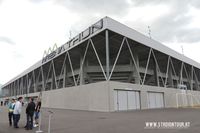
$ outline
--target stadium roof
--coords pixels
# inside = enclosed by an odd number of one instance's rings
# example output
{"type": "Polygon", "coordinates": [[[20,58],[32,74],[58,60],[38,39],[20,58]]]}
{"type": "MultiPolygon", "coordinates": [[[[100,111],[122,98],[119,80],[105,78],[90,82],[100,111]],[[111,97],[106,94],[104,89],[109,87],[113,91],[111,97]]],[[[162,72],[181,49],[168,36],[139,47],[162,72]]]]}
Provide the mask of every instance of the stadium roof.
{"type": "MultiPolygon", "coordinates": [[[[130,39],[140,43],[148,47],[152,48],[165,54],[175,58],[191,65],[200,69],[200,64],[197,62],[179,53],[152,39],[146,36],[127,26],[123,24],[108,17],[105,17],[99,21],[88,28],[79,34],[84,33],[88,29],[94,25],[95,25],[99,26],[102,21],[103,26],[92,34],[80,40],[73,45],[72,46],[68,46],[70,41],[74,39],[78,36],[78,35],[73,38],[66,43],[61,46],[61,47],[63,46],[67,48],[68,49],[66,49],[52,58],[52,59],[55,58],[66,51],[71,49],[74,47],[75,47],[83,42],[89,38],[94,36],[99,33],[107,29],[114,32],[122,35],[125,36],[130,39]]],[[[36,63],[32,66],[27,69],[23,72],[2,86],[3,87],[14,81],[19,78],[25,75],[35,69],[39,67],[43,64],[44,64],[51,60],[49,60],[44,63],[41,58],[41,60],[36,63]]]]}

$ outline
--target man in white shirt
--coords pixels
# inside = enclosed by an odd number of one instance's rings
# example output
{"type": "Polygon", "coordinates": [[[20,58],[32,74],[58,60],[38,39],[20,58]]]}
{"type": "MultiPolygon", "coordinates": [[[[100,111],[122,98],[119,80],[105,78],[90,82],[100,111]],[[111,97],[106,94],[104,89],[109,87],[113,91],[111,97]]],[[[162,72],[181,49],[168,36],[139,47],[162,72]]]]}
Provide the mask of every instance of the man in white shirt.
{"type": "Polygon", "coordinates": [[[22,108],[22,97],[19,97],[17,103],[16,101],[13,113],[14,123],[14,128],[19,128],[18,125],[19,119],[20,121],[20,116],[22,108]]]}

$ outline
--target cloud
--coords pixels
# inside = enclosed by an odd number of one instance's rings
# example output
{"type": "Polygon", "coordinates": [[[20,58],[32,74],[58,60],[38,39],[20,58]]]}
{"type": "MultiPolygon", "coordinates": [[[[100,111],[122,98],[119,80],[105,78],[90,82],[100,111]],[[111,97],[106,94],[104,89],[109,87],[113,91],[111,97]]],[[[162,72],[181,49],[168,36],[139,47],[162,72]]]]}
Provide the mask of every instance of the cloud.
{"type": "MultiPolygon", "coordinates": [[[[100,17],[109,16],[123,20],[123,19],[132,9],[139,8],[143,9],[142,12],[146,12],[146,16],[141,19],[136,21],[136,17],[134,15],[128,17],[127,23],[131,24],[131,27],[140,27],[139,29],[143,31],[143,34],[146,33],[146,26],[144,30],[141,28],[150,24],[152,32],[152,37],[156,40],[167,43],[175,41],[187,43],[192,43],[199,42],[199,37],[200,29],[189,28],[188,25],[190,25],[192,21],[193,16],[186,14],[190,11],[191,7],[198,8],[200,7],[200,0],[194,0],[190,1],[186,0],[170,0],[166,1],[162,0],[124,0],[109,0],[111,1],[104,0],[98,1],[100,0],[90,0],[86,1],[80,0],[54,0],[54,3],[59,4],[65,7],[69,10],[80,14],[82,21],[82,25],[88,25],[88,19],[92,21],[100,17]],[[160,5],[164,5],[168,7],[168,12],[159,16],[155,18],[151,21],[145,21],[145,18],[151,16],[155,16],[163,11],[160,9],[156,12],[152,12],[152,14],[149,14],[149,9],[145,8],[148,5],[154,7],[160,5]],[[87,18],[87,22],[83,19],[87,18]]],[[[81,26],[75,26],[79,29],[81,26]]],[[[71,28],[75,31],[78,29],[71,28]]],[[[76,25],[81,25],[77,23],[76,23],[76,25]]]]}
{"type": "Polygon", "coordinates": [[[151,4],[153,7],[153,5],[162,4],[168,4],[173,5],[179,8],[185,8],[185,7],[190,5],[196,7],[200,7],[200,3],[199,0],[180,0],[182,1],[178,0],[132,0],[133,4],[136,6],[142,6],[151,4]]]}
{"type": "Polygon", "coordinates": [[[200,42],[200,38],[199,40],[200,36],[200,29],[196,29],[192,28],[194,29],[183,29],[182,32],[178,32],[177,34],[179,34],[176,36],[179,36],[179,40],[180,42],[191,43],[200,42]]]}
{"type": "Polygon", "coordinates": [[[12,45],[14,45],[16,43],[11,39],[7,37],[1,36],[0,37],[0,42],[2,42],[12,45]]]}
{"type": "Polygon", "coordinates": [[[24,56],[22,54],[15,50],[15,51],[12,52],[13,57],[16,58],[23,58],[24,56]]]}
{"type": "MultiPolygon", "coordinates": [[[[122,20],[128,16],[126,21],[123,21],[127,24],[132,27],[139,27],[135,29],[138,30],[144,34],[148,33],[147,28],[148,24],[151,26],[152,34],[152,38],[159,41],[167,43],[175,41],[189,43],[193,43],[198,41],[198,34],[200,33],[200,29],[189,28],[188,25],[190,25],[192,21],[193,16],[187,14],[190,10],[191,6],[198,9],[200,6],[200,0],[194,0],[190,1],[186,0],[170,0],[166,1],[162,0],[108,0],[110,1],[104,0],[89,0],[85,1],[81,0],[51,0],[52,4],[57,4],[64,7],[71,12],[78,14],[79,18],[79,21],[76,21],[71,27],[72,33],[76,34],[85,26],[90,25],[90,24],[105,16],[109,16],[113,18],[118,20],[122,20]],[[168,12],[164,14],[158,15],[164,9],[160,8],[154,12],[150,11],[155,9],[152,8],[160,5],[163,5],[168,8],[168,12]],[[129,15],[130,11],[137,8],[140,8],[139,12],[136,11],[133,15],[129,15]],[[142,13],[142,15],[138,20],[137,15],[142,13]],[[151,22],[149,18],[153,18],[151,22]],[[145,8],[147,7],[153,7],[151,8],[145,8]],[[81,20],[81,25],[80,23],[81,20]]],[[[36,0],[29,0],[36,3],[40,3],[41,1],[36,0]]],[[[42,0],[43,2],[47,0],[42,0]]]]}
{"type": "Polygon", "coordinates": [[[189,1],[187,0],[180,0],[182,1],[176,0],[170,0],[166,1],[162,0],[151,0],[153,1],[145,0],[134,0],[133,3],[133,8],[141,8],[142,12],[146,12],[146,16],[143,17],[148,17],[148,15],[153,16],[162,12],[162,9],[156,10],[158,11],[151,14],[148,12],[152,12],[146,8],[148,4],[151,7],[155,7],[158,5],[163,5],[167,6],[168,10],[168,12],[159,16],[155,18],[151,21],[147,20],[146,22],[144,19],[133,20],[133,19],[127,22],[133,27],[139,27],[141,28],[137,28],[141,30],[143,34],[148,32],[147,30],[147,26],[149,25],[151,26],[151,30],[152,38],[161,42],[163,42],[167,43],[176,41],[182,43],[182,42],[187,43],[192,43],[199,42],[200,40],[199,41],[200,28],[198,28],[190,27],[191,23],[193,23],[194,19],[194,16],[190,14],[189,13],[191,9],[192,8],[196,8],[196,9],[200,7],[200,1],[198,0],[189,1]]]}
{"type": "Polygon", "coordinates": [[[170,42],[175,41],[175,40],[179,42],[192,43],[198,41],[197,36],[200,33],[200,29],[188,28],[188,26],[192,21],[192,16],[186,14],[189,12],[191,6],[196,4],[192,3],[188,3],[188,1],[184,0],[180,2],[175,1],[169,5],[170,11],[169,13],[161,17],[154,21],[154,23],[152,24],[155,36],[164,42],[170,42]],[[196,33],[197,35],[195,35],[196,33]]]}
{"type": "Polygon", "coordinates": [[[50,0],[28,0],[31,2],[35,4],[43,3],[44,2],[48,2],[50,0]]]}
{"type": "Polygon", "coordinates": [[[130,7],[128,2],[124,0],[91,0],[83,1],[85,0],[54,0],[54,2],[61,5],[66,7],[68,9],[74,12],[83,13],[81,14],[88,13],[90,14],[95,13],[99,13],[104,14],[104,13],[108,14],[117,15],[124,15],[124,13],[126,13],[130,7]]]}

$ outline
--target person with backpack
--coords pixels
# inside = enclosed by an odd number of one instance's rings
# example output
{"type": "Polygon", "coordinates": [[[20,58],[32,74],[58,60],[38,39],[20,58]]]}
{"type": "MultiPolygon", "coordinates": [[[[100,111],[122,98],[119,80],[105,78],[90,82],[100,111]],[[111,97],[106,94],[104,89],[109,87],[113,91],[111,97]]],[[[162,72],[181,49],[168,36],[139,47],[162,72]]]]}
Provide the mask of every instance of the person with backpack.
{"type": "Polygon", "coordinates": [[[35,105],[34,100],[35,99],[31,98],[30,97],[28,105],[26,109],[27,121],[25,128],[27,130],[32,130],[33,126],[33,117],[35,109],[35,105]]]}

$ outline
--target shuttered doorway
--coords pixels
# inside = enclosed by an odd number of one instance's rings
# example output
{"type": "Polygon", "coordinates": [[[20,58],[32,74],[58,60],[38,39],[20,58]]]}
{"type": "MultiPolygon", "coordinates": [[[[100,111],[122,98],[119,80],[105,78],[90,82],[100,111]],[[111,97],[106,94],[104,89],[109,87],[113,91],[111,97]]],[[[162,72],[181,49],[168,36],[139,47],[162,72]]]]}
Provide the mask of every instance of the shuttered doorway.
{"type": "Polygon", "coordinates": [[[148,108],[164,108],[164,94],[161,92],[148,92],[148,108]]]}
{"type": "Polygon", "coordinates": [[[127,90],[114,90],[114,97],[115,107],[115,111],[119,111],[130,110],[140,109],[140,95],[139,91],[127,90]]]}

